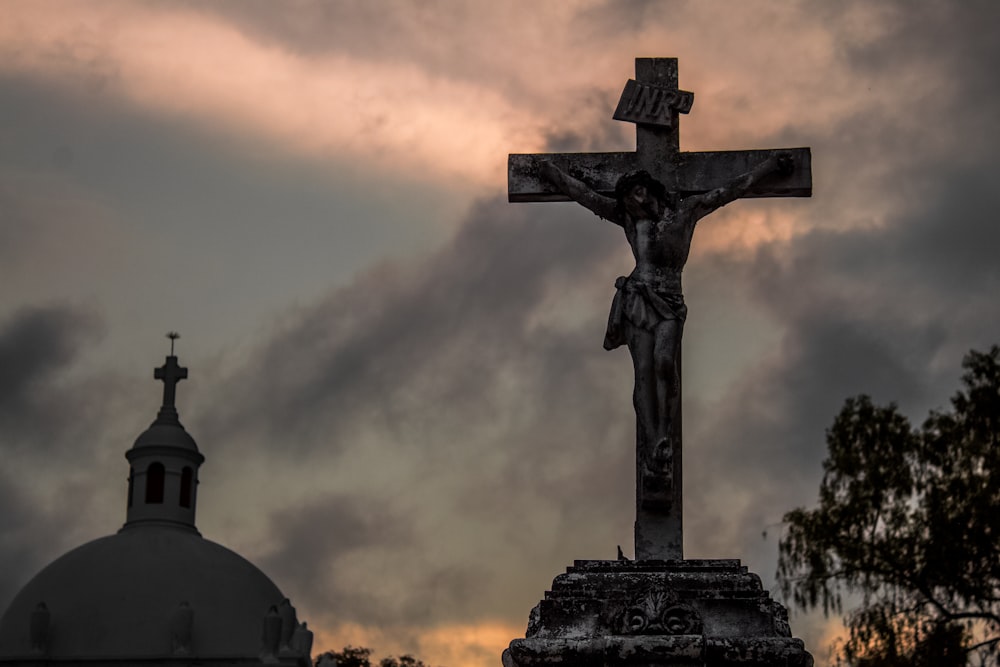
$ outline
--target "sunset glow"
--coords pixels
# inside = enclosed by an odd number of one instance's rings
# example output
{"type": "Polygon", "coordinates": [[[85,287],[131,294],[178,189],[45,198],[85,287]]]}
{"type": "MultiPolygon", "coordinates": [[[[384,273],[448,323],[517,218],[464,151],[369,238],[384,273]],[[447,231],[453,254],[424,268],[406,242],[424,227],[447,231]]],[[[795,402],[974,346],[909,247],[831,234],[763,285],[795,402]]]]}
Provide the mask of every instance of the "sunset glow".
{"type": "MultiPolygon", "coordinates": [[[[0,356],[7,379],[0,391],[0,535],[0,609],[39,568],[73,546],[120,528],[128,467],[121,455],[156,412],[159,388],[149,376],[168,348],[163,333],[179,330],[178,353],[192,374],[178,389],[178,410],[207,459],[199,495],[199,531],[256,562],[292,600],[314,633],[316,652],[363,645],[378,657],[410,653],[434,667],[497,667],[503,647],[525,632],[529,611],[572,560],[631,553],[634,512],[634,420],[628,352],[601,349],[616,278],[635,264],[621,229],[572,204],[507,204],[507,153],[633,150],[636,128],[611,116],[637,57],[678,57],[680,86],[696,95],[679,128],[682,151],[811,147],[813,197],[736,201],[699,223],[684,276],[685,553],[693,557],[740,558],[772,587],[777,546],[760,533],[792,508],[815,503],[827,426],[845,397],[866,392],[916,415],[944,404],[962,353],[997,341],[997,162],[996,10],[944,2],[786,2],[341,2],[0,0],[0,356]],[[64,498],[81,499],[68,517],[64,498]]],[[[844,634],[840,619],[793,614],[792,627],[824,667],[829,645],[844,634]]]]}

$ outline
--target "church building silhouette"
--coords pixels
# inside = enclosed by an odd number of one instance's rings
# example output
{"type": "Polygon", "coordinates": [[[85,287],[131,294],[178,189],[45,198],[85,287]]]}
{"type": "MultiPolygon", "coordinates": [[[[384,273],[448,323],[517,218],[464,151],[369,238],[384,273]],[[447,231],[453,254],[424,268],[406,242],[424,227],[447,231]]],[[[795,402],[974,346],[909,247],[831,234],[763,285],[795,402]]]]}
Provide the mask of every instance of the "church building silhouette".
{"type": "Polygon", "coordinates": [[[270,579],[253,564],[232,551],[202,537],[195,525],[199,469],[205,458],[180,421],[175,405],[176,384],[188,375],[171,350],[163,366],[155,370],[154,377],[164,382],[163,403],[154,421],[125,454],[130,466],[127,494],[126,521],[118,533],[86,543],[52,562],[23,587],[0,619],[0,663],[3,667],[53,665],[68,667],[103,665],[276,665],[300,667],[311,665],[312,632],[296,618],[295,608],[270,579]]]}

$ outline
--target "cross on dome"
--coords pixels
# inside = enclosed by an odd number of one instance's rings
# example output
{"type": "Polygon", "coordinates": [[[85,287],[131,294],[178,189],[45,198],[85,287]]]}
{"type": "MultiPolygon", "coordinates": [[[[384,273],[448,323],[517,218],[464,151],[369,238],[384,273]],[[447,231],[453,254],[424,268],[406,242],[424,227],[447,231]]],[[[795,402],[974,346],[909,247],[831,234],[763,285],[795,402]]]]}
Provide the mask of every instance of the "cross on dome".
{"type": "Polygon", "coordinates": [[[188,377],[188,369],[179,365],[177,358],[174,354],[174,341],[181,336],[176,332],[170,332],[166,335],[171,341],[171,354],[167,356],[164,365],[154,370],[154,379],[164,381],[163,404],[161,408],[161,417],[165,411],[176,415],[175,403],[176,393],[176,385],[179,381],[188,377]]]}

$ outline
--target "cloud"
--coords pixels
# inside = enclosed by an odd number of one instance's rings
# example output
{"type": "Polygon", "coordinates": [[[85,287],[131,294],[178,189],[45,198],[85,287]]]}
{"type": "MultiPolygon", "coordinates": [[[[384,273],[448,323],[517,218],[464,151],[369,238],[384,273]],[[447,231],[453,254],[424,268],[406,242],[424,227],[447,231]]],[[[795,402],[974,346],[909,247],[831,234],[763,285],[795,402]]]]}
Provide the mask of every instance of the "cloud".
{"type": "MultiPolygon", "coordinates": [[[[336,429],[340,417],[355,417],[362,409],[387,411],[388,417],[412,400],[435,400],[460,415],[462,402],[475,401],[467,409],[484,409],[478,390],[487,392],[503,380],[503,367],[523,363],[521,358],[534,353],[568,373],[565,359],[541,355],[560,351],[549,338],[566,333],[547,330],[541,307],[560,300],[549,291],[567,287],[588,263],[603,261],[612,246],[601,241],[610,231],[572,212],[542,226],[527,211],[494,201],[477,206],[450,245],[407,266],[385,264],[363,274],[320,305],[292,315],[256,359],[266,383],[233,383],[250,404],[274,404],[277,409],[255,415],[246,428],[264,428],[275,434],[298,433],[306,415],[318,416],[336,429]]],[[[539,368],[537,378],[551,381],[552,377],[539,368]]],[[[579,291],[568,294],[567,300],[582,298],[579,291]]],[[[242,407],[232,421],[243,419],[242,407]]]]}
{"type": "Polygon", "coordinates": [[[369,169],[424,182],[445,177],[480,186],[502,167],[503,146],[514,136],[534,133],[523,113],[482,79],[453,79],[404,59],[388,62],[346,52],[316,55],[312,58],[256,42],[227,23],[195,10],[155,5],[53,3],[60,8],[18,5],[0,32],[3,71],[91,95],[112,97],[152,116],[188,122],[239,142],[251,136],[275,149],[302,156],[328,158],[351,156],[369,169]]]}
{"type": "MultiPolygon", "coordinates": [[[[322,612],[322,618],[328,622],[348,617],[362,623],[400,622],[397,604],[401,598],[409,602],[417,596],[386,595],[379,589],[377,581],[366,577],[364,586],[357,586],[357,553],[367,552],[366,562],[371,563],[374,552],[392,552],[399,545],[413,540],[405,521],[382,506],[377,497],[361,498],[316,490],[308,505],[286,509],[271,516],[269,532],[273,549],[257,562],[264,570],[281,582],[297,603],[322,612]]],[[[418,576],[426,576],[426,571],[414,569],[418,576]]]]}
{"type": "Polygon", "coordinates": [[[14,312],[0,327],[0,365],[4,370],[4,381],[0,386],[0,429],[6,434],[0,443],[6,450],[24,445],[28,435],[33,446],[44,448],[62,444],[57,436],[80,415],[77,411],[85,407],[86,402],[74,400],[73,393],[62,391],[63,373],[80,352],[80,347],[94,338],[99,330],[99,321],[93,312],[61,306],[26,307],[14,312]]]}
{"type": "MultiPolygon", "coordinates": [[[[326,618],[403,626],[523,616],[537,592],[505,576],[494,576],[498,558],[513,572],[547,563],[543,577],[564,566],[572,553],[612,556],[631,505],[632,438],[627,357],[599,350],[614,269],[623,245],[617,229],[569,206],[539,220],[535,209],[488,199],[475,206],[449,245],[417,261],[373,270],[320,303],[293,314],[219,393],[230,398],[197,416],[192,423],[200,441],[214,443],[208,455],[218,461],[231,451],[295,474],[273,480],[270,540],[286,545],[265,556],[293,590],[304,591],[304,611],[326,618]],[[605,527],[591,532],[582,527],[595,523],[605,527]]],[[[238,466],[226,475],[241,478],[238,466]]]]}

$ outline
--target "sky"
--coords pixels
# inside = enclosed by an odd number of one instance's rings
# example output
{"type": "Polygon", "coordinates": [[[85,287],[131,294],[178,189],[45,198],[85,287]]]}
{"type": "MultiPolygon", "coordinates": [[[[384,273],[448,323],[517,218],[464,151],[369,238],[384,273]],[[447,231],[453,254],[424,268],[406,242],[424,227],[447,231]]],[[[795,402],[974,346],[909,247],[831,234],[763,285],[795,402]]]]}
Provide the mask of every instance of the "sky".
{"type": "MultiPolygon", "coordinates": [[[[177,389],[180,417],[207,459],[200,472],[198,526],[203,535],[250,558],[275,581],[316,633],[316,651],[362,644],[382,655],[410,652],[437,666],[496,667],[505,644],[524,633],[529,610],[572,560],[632,555],[634,425],[628,353],[601,348],[615,278],[633,267],[622,232],[575,205],[506,203],[507,153],[631,150],[635,126],[610,118],[636,57],[678,57],[681,87],[696,97],[680,128],[681,150],[812,147],[813,197],[737,201],[700,222],[683,282],[689,313],[684,338],[685,556],[742,559],[772,590],[781,516],[816,501],[826,431],[846,397],[866,392],[880,403],[895,401],[917,424],[958,388],[962,355],[1000,341],[1000,187],[999,5],[991,0],[795,1],[337,2],[7,1],[0,5],[0,452],[0,609],[45,564],[79,543],[115,532],[125,519],[126,449],[155,416],[163,389],[151,376],[169,350],[166,331],[180,331],[176,352],[191,374],[177,389]]],[[[823,666],[840,620],[793,612],[792,628],[823,666]]]]}

